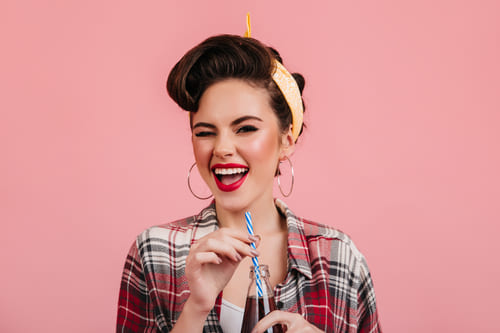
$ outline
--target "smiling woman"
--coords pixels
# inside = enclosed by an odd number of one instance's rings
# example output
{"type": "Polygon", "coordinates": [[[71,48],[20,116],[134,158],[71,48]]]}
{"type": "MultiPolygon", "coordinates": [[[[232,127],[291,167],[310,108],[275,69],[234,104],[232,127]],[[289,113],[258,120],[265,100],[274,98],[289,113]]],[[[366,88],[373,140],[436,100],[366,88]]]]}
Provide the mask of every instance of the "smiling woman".
{"type": "Polygon", "coordinates": [[[252,205],[262,201],[273,204],[272,193],[274,177],[280,160],[293,150],[293,139],[291,135],[291,130],[281,132],[278,119],[269,104],[269,95],[265,89],[253,86],[242,80],[236,79],[225,79],[210,86],[201,97],[198,111],[192,114],[193,128],[193,150],[200,173],[216,198],[215,203],[218,210],[235,212],[248,211],[252,205]]]}
{"type": "Polygon", "coordinates": [[[269,267],[271,286],[274,290],[278,310],[271,312],[255,326],[254,332],[263,332],[277,324],[285,325],[288,332],[381,332],[371,277],[365,259],[346,235],[336,229],[297,217],[283,202],[273,197],[273,186],[280,162],[289,158],[302,131],[302,118],[304,107],[301,96],[304,85],[303,75],[287,73],[278,52],[251,38],[228,35],[222,35],[209,38],[188,52],[173,68],[167,82],[168,92],[181,108],[190,112],[194,158],[200,173],[214,197],[213,202],[198,215],[146,230],[137,239],[131,249],[124,268],[119,302],[117,331],[206,332],[238,332],[241,328],[248,284],[248,269],[254,256],[269,267]],[[246,230],[244,212],[251,212],[256,236],[249,235],[246,230]],[[254,241],[257,250],[250,246],[254,241]]]}

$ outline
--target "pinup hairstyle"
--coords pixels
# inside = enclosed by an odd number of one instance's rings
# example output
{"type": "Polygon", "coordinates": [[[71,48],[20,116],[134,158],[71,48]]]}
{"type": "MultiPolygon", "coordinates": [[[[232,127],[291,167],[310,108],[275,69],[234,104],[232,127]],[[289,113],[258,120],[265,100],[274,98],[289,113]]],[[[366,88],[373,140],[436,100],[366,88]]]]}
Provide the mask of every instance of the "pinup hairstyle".
{"type": "MultiPolygon", "coordinates": [[[[205,90],[212,84],[231,78],[240,79],[258,87],[266,88],[270,97],[270,105],[278,118],[281,131],[286,132],[292,123],[292,117],[290,109],[281,91],[271,77],[274,70],[274,59],[283,62],[278,52],[272,48],[264,45],[256,39],[234,35],[218,35],[207,39],[187,52],[177,63],[170,72],[167,82],[167,89],[170,96],[182,109],[192,112],[197,112],[199,105],[199,101],[205,90]]],[[[303,76],[298,73],[292,73],[302,95],[305,82],[303,76]]]]}

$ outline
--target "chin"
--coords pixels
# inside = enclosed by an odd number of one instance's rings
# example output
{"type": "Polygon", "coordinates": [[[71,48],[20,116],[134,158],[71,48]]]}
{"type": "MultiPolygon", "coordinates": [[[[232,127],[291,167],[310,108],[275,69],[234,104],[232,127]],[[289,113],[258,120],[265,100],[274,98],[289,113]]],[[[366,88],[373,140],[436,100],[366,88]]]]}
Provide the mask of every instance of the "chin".
{"type": "Polygon", "coordinates": [[[243,195],[238,195],[234,193],[223,193],[218,194],[214,196],[215,201],[218,207],[231,212],[243,212],[249,209],[252,203],[255,202],[255,198],[250,198],[243,195]]]}
{"type": "Polygon", "coordinates": [[[246,200],[241,200],[241,198],[234,198],[236,197],[230,198],[222,198],[220,195],[219,197],[215,197],[215,201],[218,207],[222,208],[225,210],[233,212],[237,212],[246,210],[249,206],[249,202],[246,200]]]}

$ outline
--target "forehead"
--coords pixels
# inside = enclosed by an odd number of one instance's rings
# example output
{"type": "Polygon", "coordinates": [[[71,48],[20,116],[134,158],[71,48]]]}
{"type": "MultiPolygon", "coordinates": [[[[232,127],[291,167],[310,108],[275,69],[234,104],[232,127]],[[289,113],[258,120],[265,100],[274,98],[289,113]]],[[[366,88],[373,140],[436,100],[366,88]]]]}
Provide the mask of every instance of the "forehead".
{"type": "Polygon", "coordinates": [[[193,121],[203,121],[218,122],[231,121],[236,118],[249,115],[258,117],[264,120],[277,119],[269,102],[270,100],[269,93],[263,88],[252,85],[242,80],[234,79],[229,79],[213,84],[207,88],[200,99],[198,111],[193,114],[193,121]]]}

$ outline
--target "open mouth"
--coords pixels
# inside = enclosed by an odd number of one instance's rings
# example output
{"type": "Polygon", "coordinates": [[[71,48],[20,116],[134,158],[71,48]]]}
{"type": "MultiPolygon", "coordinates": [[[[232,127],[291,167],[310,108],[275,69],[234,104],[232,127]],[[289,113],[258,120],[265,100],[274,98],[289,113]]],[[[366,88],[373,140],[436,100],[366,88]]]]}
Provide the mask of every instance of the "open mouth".
{"type": "Polygon", "coordinates": [[[233,191],[239,188],[244,182],[249,171],[249,168],[243,165],[229,164],[224,165],[218,164],[212,167],[212,171],[214,175],[215,181],[219,189],[223,191],[228,192],[233,191]]]}
{"type": "Polygon", "coordinates": [[[248,168],[215,168],[213,171],[216,177],[221,183],[225,185],[229,185],[234,183],[238,181],[245,176],[248,172],[248,168]]]}

